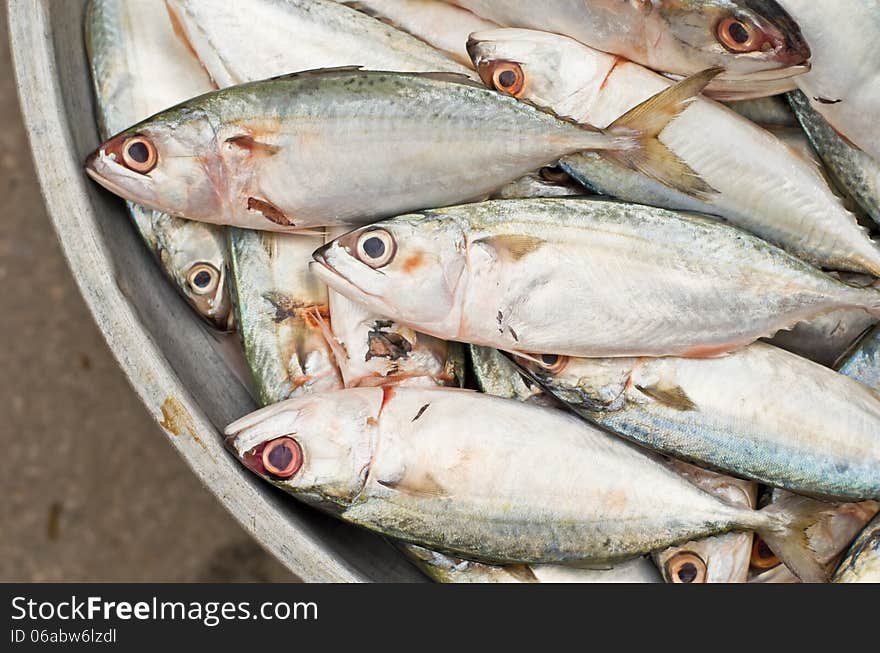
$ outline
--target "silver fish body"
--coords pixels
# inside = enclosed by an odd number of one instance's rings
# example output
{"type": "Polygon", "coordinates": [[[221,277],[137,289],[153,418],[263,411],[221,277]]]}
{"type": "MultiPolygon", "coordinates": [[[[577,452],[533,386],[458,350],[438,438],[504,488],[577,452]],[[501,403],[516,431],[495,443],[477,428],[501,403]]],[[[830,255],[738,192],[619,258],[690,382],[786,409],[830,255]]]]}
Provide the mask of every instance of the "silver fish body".
{"type": "Polygon", "coordinates": [[[659,356],[708,356],[730,351],[796,323],[839,308],[860,308],[877,313],[880,294],[876,289],[850,287],[738,229],[703,218],[648,207],[588,199],[541,199],[485,202],[398,217],[339,238],[315,253],[315,271],[329,286],[375,311],[431,335],[515,352],[595,357],[659,356]]]}
{"type": "Polygon", "coordinates": [[[112,191],[156,209],[198,220],[274,231],[295,231],[321,226],[369,222],[382,217],[427,206],[441,206],[488,195],[513,180],[572,152],[590,149],[625,149],[634,147],[633,137],[618,137],[572,124],[458,76],[337,69],[301,73],[225,89],[190,101],[155,116],[106,142],[87,159],[87,173],[112,191]],[[146,165],[132,163],[125,153],[136,144],[150,149],[152,157],[146,165]],[[338,184],[338,170],[346,171],[346,184],[338,184]],[[486,131],[486,116],[492,116],[491,130],[486,131]]]}
{"type": "Polygon", "coordinates": [[[687,75],[712,66],[721,66],[726,72],[718,81],[745,82],[751,76],[764,74],[765,82],[788,77],[791,73],[788,69],[795,66],[799,73],[810,56],[810,48],[801,35],[798,27],[775,2],[733,2],[709,0],[698,2],[621,2],[617,0],[555,0],[539,3],[522,0],[499,2],[492,0],[453,0],[459,5],[504,26],[526,28],[567,35],[597,49],[614,54],[662,72],[687,75]],[[740,29],[748,34],[748,42],[740,44],[730,42],[730,29],[740,29]]]}
{"type": "Polygon", "coordinates": [[[480,17],[467,10],[440,0],[340,0],[345,4],[385,22],[411,35],[443,52],[464,66],[471,67],[471,62],[466,49],[467,37],[474,32],[498,26],[494,23],[480,17]]]}
{"type": "Polygon", "coordinates": [[[555,359],[545,362],[519,361],[550,392],[590,421],[650,448],[737,476],[806,495],[849,500],[880,499],[880,394],[853,380],[812,362],[761,342],[740,351],[717,359],[555,359]]]}
{"type": "Polygon", "coordinates": [[[217,3],[210,0],[166,0],[181,32],[220,88],[303,70],[356,65],[375,70],[392,70],[408,72],[444,72],[472,74],[469,69],[412,36],[332,0],[255,0],[245,3],[217,3]]]}
{"type": "Polygon", "coordinates": [[[329,511],[343,519],[400,540],[466,559],[496,563],[613,563],[679,542],[736,530],[756,530],[793,556],[806,578],[818,578],[803,543],[815,502],[803,499],[759,512],[731,506],[708,494],[636,448],[565,413],[463,390],[408,388],[359,388],[296,398],[258,411],[227,427],[228,444],[245,465],[301,499],[329,511]],[[266,472],[275,459],[286,463],[281,477],[266,472]],[[281,448],[285,456],[271,456],[281,448]]]}
{"type": "Polygon", "coordinates": [[[309,272],[308,260],[311,251],[322,243],[322,238],[294,235],[263,233],[229,228],[229,244],[238,328],[245,354],[262,404],[267,405],[304,393],[338,389],[344,387],[333,353],[321,329],[321,322],[329,319],[327,288],[309,272]]]}
{"type": "MultiPolygon", "coordinates": [[[[716,215],[771,242],[820,267],[880,275],[880,251],[813,162],[791,149],[786,142],[715,101],[700,97],[660,133],[659,140],[716,191],[699,198],[670,189],[626,167],[587,153],[566,157],[560,164],[575,179],[600,193],[633,202],[716,215]]],[[[581,122],[602,127],[609,125],[651,95],[668,87],[672,82],[634,63],[626,62],[562,36],[526,30],[501,29],[472,35],[469,49],[485,83],[502,92],[501,74],[517,81],[507,89],[511,94],[581,122]]]]}
{"type": "Polygon", "coordinates": [[[880,162],[849,143],[834,130],[819,113],[812,108],[806,96],[800,92],[788,94],[789,100],[801,125],[838,185],[880,226],[880,162]]]}
{"type": "Polygon", "coordinates": [[[434,580],[445,583],[639,583],[658,583],[662,581],[656,567],[647,557],[639,557],[632,560],[616,564],[612,567],[592,569],[571,567],[562,565],[492,565],[455,558],[413,545],[402,545],[410,554],[415,564],[434,580]]]}
{"type": "MultiPolygon", "coordinates": [[[[99,125],[104,137],[188,98],[212,90],[213,86],[197,61],[176,38],[164,7],[151,0],[93,0],[89,4],[86,22],[86,40],[95,92],[99,125]]],[[[182,295],[200,316],[217,329],[225,331],[232,329],[232,314],[229,297],[224,233],[216,227],[180,220],[129,202],[128,209],[138,230],[182,295]]]]}

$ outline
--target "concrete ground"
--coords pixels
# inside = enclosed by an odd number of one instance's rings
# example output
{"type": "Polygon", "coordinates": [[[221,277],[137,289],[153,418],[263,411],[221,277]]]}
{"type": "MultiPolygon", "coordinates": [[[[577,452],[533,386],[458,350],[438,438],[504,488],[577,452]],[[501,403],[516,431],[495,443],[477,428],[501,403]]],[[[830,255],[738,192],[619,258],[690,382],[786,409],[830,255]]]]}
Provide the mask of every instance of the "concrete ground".
{"type": "Polygon", "coordinates": [[[0,581],[292,581],[294,577],[249,537],[194,477],[147,414],[116,365],[76,289],[43,206],[19,110],[11,69],[4,2],[0,14],[0,289],[0,499],[0,581]],[[105,461],[130,460],[124,468],[105,465],[105,461]]]}

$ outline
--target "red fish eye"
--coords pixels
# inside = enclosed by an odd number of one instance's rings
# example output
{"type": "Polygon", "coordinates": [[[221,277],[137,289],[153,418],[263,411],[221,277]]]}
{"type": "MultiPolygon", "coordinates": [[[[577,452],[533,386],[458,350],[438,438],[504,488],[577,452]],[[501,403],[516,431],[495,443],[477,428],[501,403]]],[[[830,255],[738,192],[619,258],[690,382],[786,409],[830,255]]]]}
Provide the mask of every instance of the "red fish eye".
{"type": "Polygon", "coordinates": [[[717,29],[717,36],[722,45],[727,49],[733,52],[744,53],[757,51],[761,49],[765,41],[762,31],[755,25],[733,17],[728,17],[719,23],[717,29]]]}
{"type": "Polygon", "coordinates": [[[302,466],[303,458],[302,449],[294,439],[289,437],[281,437],[267,443],[262,452],[262,462],[266,471],[272,475],[281,478],[289,478],[296,474],[302,466]]]}
{"type": "Polygon", "coordinates": [[[124,165],[135,172],[142,174],[146,174],[154,168],[158,161],[158,154],[155,147],[150,140],[142,136],[134,136],[125,140],[122,146],[122,161],[124,165]]]}

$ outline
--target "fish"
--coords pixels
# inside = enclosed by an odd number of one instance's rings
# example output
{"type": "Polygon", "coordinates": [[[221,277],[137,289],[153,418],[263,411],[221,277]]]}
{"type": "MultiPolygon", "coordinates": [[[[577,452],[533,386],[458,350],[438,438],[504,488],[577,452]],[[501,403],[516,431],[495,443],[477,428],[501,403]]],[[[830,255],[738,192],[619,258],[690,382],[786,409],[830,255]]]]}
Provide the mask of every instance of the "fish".
{"type": "Polygon", "coordinates": [[[406,72],[445,72],[473,76],[470,66],[461,64],[410,35],[333,0],[251,0],[245,3],[218,3],[211,0],[165,0],[181,38],[199,57],[209,74],[221,88],[304,70],[359,65],[374,70],[390,70],[406,72]]]}
{"type": "Polygon", "coordinates": [[[618,0],[554,0],[538,3],[521,0],[498,2],[491,0],[453,0],[455,4],[506,27],[526,28],[565,35],[592,47],[663,73],[687,75],[709,67],[721,66],[725,71],[710,87],[717,87],[723,98],[731,99],[760,96],[790,90],[789,79],[809,70],[810,48],[795,21],[773,0],[710,0],[694,2],[681,2],[672,0],[625,2],[618,0]]]}
{"type": "Polygon", "coordinates": [[[777,95],[755,99],[729,102],[724,104],[743,117],[764,127],[770,126],[777,127],[797,127],[798,123],[784,96],[777,95]]]}
{"type": "Polygon", "coordinates": [[[343,4],[389,24],[415,37],[449,56],[457,62],[470,68],[472,64],[465,47],[470,33],[498,27],[495,23],[479,17],[465,9],[439,0],[345,0],[343,4]]]}
{"type": "Polygon", "coordinates": [[[880,160],[880,135],[876,127],[876,116],[880,114],[880,71],[876,65],[877,59],[873,52],[880,35],[880,0],[837,0],[833,3],[810,0],[778,0],[779,4],[797,21],[812,51],[810,72],[796,78],[797,85],[809,99],[811,105],[845,139],[876,160],[880,160]]]}
{"type": "Polygon", "coordinates": [[[324,241],[320,237],[260,232],[229,228],[229,247],[238,330],[260,403],[267,405],[309,392],[320,392],[343,388],[343,381],[333,352],[326,340],[321,326],[329,317],[327,288],[309,270],[308,262],[311,252],[324,241]]]}
{"type": "Polygon", "coordinates": [[[492,565],[455,558],[411,544],[401,545],[408,551],[417,567],[435,581],[445,583],[652,583],[663,582],[657,569],[649,559],[643,556],[602,569],[577,568],[561,565],[492,565]]]}
{"type": "Polygon", "coordinates": [[[876,224],[880,226],[880,162],[876,159],[850,144],[847,140],[838,134],[810,104],[808,99],[802,92],[798,91],[787,96],[800,124],[837,184],[850,197],[854,200],[876,224]]]}
{"type": "Polygon", "coordinates": [[[607,156],[635,166],[691,193],[712,192],[652,136],[680,112],[718,71],[706,70],[654,97],[604,131],[575,124],[491,90],[467,78],[451,74],[383,72],[344,68],[301,72],[224,89],[190,100],[132,127],[105,142],[85,161],[87,175],[110,191],[154,209],[196,220],[271,231],[300,232],[344,224],[362,224],[410,210],[446,205],[486,196],[525,174],[555,162],[561,156],[584,150],[603,150],[607,156]],[[338,183],[339,169],[345,169],[346,184],[338,183]],[[492,115],[492,129],[487,129],[487,115],[492,115]]]}
{"type": "MultiPolygon", "coordinates": [[[[658,136],[662,143],[717,192],[700,199],[666,188],[632,170],[587,153],[563,158],[561,168],[590,189],[626,201],[711,214],[749,231],[822,268],[860,272],[880,276],[880,250],[812,161],[803,158],[777,137],[720,104],[700,97],[658,136]]],[[[503,29],[472,35],[468,48],[486,85],[581,122],[604,127],[654,93],[673,83],[645,68],[598,51],[563,36],[525,30],[503,29]]]]}
{"type": "Polygon", "coordinates": [[[491,201],[405,215],[349,232],[315,252],[314,272],[333,289],[373,311],[435,337],[491,347],[514,353],[601,357],[666,356],[711,357],[742,348],[757,339],[836,309],[857,308],[879,315],[880,290],[848,286],[742,230],[705,218],[648,207],[594,199],[532,199],[491,201]]]}
{"type": "MultiPolygon", "coordinates": [[[[699,540],[683,543],[651,554],[667,583],[678,584],[721,583],[743,583],[747,581],[752,550],[753,534],[747,531],[727,533],[699,540]]],[[[723,500],[728,504],[754,509],[757,501],[757,483],[722,475],[672,459],[668,462],[672,468],[699,487],[723,500]]]]}
{"type": "Polygon", "coordinates": [[[839,372],[880,393],[880,327],[874,327],[854,346],[852,352],[841,361],[837,367],[839,372]]]}
{"type": "MultiPolygon", "coordinates": [[[[412,385],[441,385],[460,386],[464,384],[465,370],[464,353],[460,344],[447,342],[414,331],[382,316],[371,313],[358,304],[331,290],[328,295],[332,327],[325,337],[332,341],[337,352],[336,357],[346,387],[393,384],[412,385]]],[[[327,237],[331,239],[333,232],[329,232],[327,237]]]]}
{"type": "Polygon", "coordinates": [[[809,528],[826,504],[797,496],[758,511],[732,506],[701,490],[640,449],[569,414],[461,389],[439,388],[355,388],[294,398],[247,415],[226,427],[227,445],[247,468],[297,498],[350,523],[451,556],[491,564],[564,564],[582,567],[623,561],[666,546],[736,530],[757,531],[803,581],[825,581],[827,572],[811,557],[809,528]]]}
{"type": "MultiPolygon", "coordinates": [[[[191,97],[212,90],[213,86],[195,58],[176,39],[164,8],[153,0],[93,0],[88,4],[85,37],[95,94],[98,121],[102,137],[106,138],[129,125],[191,97]]],[[[141,236],[181,295],[202,319],[217,330],[226,332],[233,330],[233,316],[229,296],[224,232],[220,228],[179,219],[129,202],[128,211],[141,236]]]]}
{"type": "MultiPolygon", "coordinates": [[[[401,544],[401,548],[425,574],[437,582],[452,583],[537,583],[542,582],[567,583],[662,582],[657,569],[647,557],[641,557],[625,562],[599,569],[582,569],[560,565],[492,565],[455,558],[411,544],[401,544]]],[[[483,392],[499,397],[537,403],[546,399],[542,390],[527,380],[514,364],[501,353],[494,349],[470,346],[469,351],[472,371],[477,384],[483,392]]]]}
{"type": "Polygon", "coordinates": [[[853,544],[839,565],[833,576],[833,583],[880,583],[880,515],[868,524],[853,544]]]}
{"type": "Polygon", "coordinates": [[[516,358],[516,362],[547,390],[588,421],[655,451],[712,469],[793,492],[826,499],[856,501],[880,498],[880,394],[844,375],[765,343],[757,343],[725,357],[709,359],[662,358],[592,359],[551,356],[516,358]]]}

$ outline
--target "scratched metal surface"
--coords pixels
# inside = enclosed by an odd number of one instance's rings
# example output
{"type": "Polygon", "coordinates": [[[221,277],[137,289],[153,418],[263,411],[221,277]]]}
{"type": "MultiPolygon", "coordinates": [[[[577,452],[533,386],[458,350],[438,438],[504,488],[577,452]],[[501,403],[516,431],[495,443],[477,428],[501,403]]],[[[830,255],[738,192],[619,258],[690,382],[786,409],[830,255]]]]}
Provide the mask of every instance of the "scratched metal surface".
{"type": "Polygon", "coordinates": [[[170,442],[204,484],[255,539],[304,581],[352,582],[421,580],[421,576],[385,540],[341,523],[294,502],[248,473],[223,449],[220,428],[256,407],[241,385],[230,374],[211,341],[211,337],[162,276],[127,219],[122,203],[87,180],[80,163],[98,142],[82,34],[85,0],[7,0],[10,39],[22,111],[36,160],[43,195],[65,255],[89,309],[132,386],[170,442]]]}

